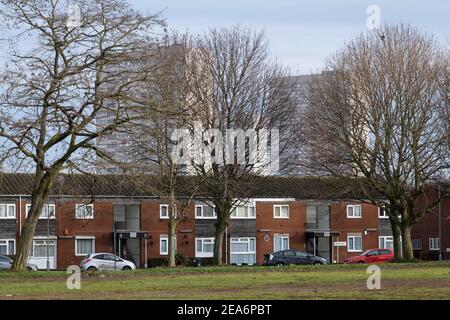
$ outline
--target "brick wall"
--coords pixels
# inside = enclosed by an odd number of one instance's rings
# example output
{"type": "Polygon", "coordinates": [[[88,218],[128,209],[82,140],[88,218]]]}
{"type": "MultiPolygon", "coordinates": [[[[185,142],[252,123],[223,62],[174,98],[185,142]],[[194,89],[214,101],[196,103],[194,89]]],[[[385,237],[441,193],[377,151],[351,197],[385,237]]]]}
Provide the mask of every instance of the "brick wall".
{"type": "Polygon", "coordinates": [[[256,228],[257,232],[256,241],[256,247],[257,255],[256,260],[258,264],[263,263],[264,255],[274,251],[274,241],[273,239],[275,234],[289,234],[289,247],[292,249],[306,250],[305,226],[306,224],[306,204],[299,202],[256,202],[256,228]],[[282,219],[274,218],[273,209],[273,205],[284,204],[289,205],[289,219],[282,219]]]}
{"type": "MultiPolygon", "coordinates": [[[[374,205],[362,203],[361,206],[362,218],[347,218],[347,204],[360,204],[358,203],[337,203],[335,202],[331,204],[331,212],[330,225],[332,230],[340,231],[338,238],[334,240],[343,241],[347,242],[347,236],[350,234],[361,234],[362,238],[362,251],[373,248],[378,248],[379,244],[378,215],[378,208],[374,205]]],[[[348,247],[340,247],[338,248],[333,248],[334,252],[339,249],[339,259],[341,263],[346,258],[360,254],[362,252],[348,252],[348,247]]]]}

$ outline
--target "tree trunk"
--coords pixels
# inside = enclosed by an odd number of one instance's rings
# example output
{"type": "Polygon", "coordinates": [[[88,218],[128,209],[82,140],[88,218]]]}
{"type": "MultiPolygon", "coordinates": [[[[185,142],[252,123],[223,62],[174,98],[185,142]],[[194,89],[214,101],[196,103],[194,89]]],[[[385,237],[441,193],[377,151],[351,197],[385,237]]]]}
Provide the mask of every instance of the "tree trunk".
{"type": "Polygon", "coordinates": [[[411,227],[407,222],[403,223],[401,228],[402,236],[403,259],[409,260],[413,260],[414,258],[412,242],[411,235],[411,227]]]}
{"type": "Polygon", "coordinates": [[[391,226],[393,238],[394,254],[394,258],[398,260],[403,259],[401,235],[401,230],[399,226],[391,221],[391,226]]]}
{"type": "Polygon", "coordinates": [[[22,271],[26,269],[26,265],[28,261],[30,251],[35,233],[35,229],[39,218],[42,212],[44,205],[48,198],[52,185],[56,175],[57,170],[52,173],[46,173],[42,170],[36,170],[34,186],[31,198],[31,206],[20,237],[16,255],[11,268],[11,271],[22,271]]]}
{"type": "Polygon", "coordinates": [[[222,265],[223,263],[223,244],[226,228],[227,225],[225,220],[221,221],[217,221],[215,225],[215,236],[214,251],[213,264],[216,265],[222,265]]]}
{"type": "Polygon", "coordinates": [[[35,232],[35,229],[40,215],[43,209],[46,199],[42,193],[32,195],[31,206],[26,220],[23,227],[22,232],[20,237],[16,255],[14,261],[12,265],[11,271],[22,271],[26,269],[26,265],[28,261],[30,251],[35,232]]]}
{"type": "Polygon", "coordinates": [[[176,252],[175,243],[176,233],[176,229],[178,222],[178,220],[176,216],[176,209],[175,205],[172,200],[171,202],[170,209],[168,226],[169,230],[168,239],[168,267],[176,267],[176,252]]]}

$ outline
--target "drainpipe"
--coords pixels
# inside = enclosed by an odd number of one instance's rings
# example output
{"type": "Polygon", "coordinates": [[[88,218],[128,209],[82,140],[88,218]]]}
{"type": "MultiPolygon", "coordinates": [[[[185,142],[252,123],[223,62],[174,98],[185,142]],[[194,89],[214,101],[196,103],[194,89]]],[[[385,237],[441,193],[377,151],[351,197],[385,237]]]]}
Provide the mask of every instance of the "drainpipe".
{"type": "Polygon", "coordinates": [[[21,236],[22,226],[22,198],[23,197],[19,196],[19,237],[21,236]]]}
{"type": "Polygon", "coordinates": [[[441,213],[441,206],[442,202],[441,195],[441,186],[439,183],[438,188],[438,197],[439,201],[438,210],[439,231],[439,261],[442,261],[442,232],[441,213]]]}
{"type": "Polygon", "coordinates": [[[225,246],[226,244],[225,253],[225,264],[228,265],[228,227],[226,227],[225,238],[226,242],[225,246]]]}

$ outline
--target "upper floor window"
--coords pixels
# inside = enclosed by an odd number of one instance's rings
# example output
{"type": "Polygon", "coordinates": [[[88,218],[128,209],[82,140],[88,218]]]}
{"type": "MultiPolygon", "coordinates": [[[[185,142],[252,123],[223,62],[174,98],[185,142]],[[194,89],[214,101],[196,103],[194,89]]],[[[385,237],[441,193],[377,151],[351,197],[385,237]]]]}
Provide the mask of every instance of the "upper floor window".
{"type": "Polygon", "coordinates": [[[438,238],[429,238],[429,250],[440,250],[440,239],[438,238]]]}
{"type": "Polygon", "coordinates": [[[256,217],[255,207],[252,203],[251,205],[246,205],[236,206],[233,210],[231,214],[231,218],[233,218],[237,219],[241,218],[243,219],[248,218],[252,219],[256,217]]]}
{"type": "Polygon", "coordinates": [[[217,217],[216,214],[215,209],[213,206],[205,205],[196,205],[195,208],[195,215],[197,219],[214,219],[217,217]]]}
{"type": "Polygon", "coordinates": [[[289,218],[289,205],[274,205],[274,218],[289,218]]]}
{"type": "Polygon", "coordinates": [[[347,218],[360,218],[362,217],[361,210],[361,205],[347,205],[347,218]]]}
{"type": "Polygon", "coordinates": [[[169,217],[169,205],[165,204],[161,204],[160,207],[160,218],[163,219],[168,219],[169,217]]]}
{"type": "Polygon", "coordinates": [[[379,207],[378,210],[378,217],[381,218],[389,218],[389,217],[386,210],[382,208],[379,207]]]}
{"type": "Polygon", "coordinates": [[[16,213],[15,204],[0,204],[0,219],[13,219],[16,217],[16,213]]]}
{"type": "MultiPolygon", "coordinates": [[[[47,219],[47,218],[51,219],[55,219],[55,205],[53,204],[44,204],[41,215],[40,214],[39,219],[47,219]]],[[[26,207],[26,215],[27,217],[31,208],[31,204],[27,204],[26,207]]]]}
{"type": "Polygon", "coordinates": [[[76,204],[76,219],[93,219],[94,217],[94,209],[93,204],[76,204]]]}

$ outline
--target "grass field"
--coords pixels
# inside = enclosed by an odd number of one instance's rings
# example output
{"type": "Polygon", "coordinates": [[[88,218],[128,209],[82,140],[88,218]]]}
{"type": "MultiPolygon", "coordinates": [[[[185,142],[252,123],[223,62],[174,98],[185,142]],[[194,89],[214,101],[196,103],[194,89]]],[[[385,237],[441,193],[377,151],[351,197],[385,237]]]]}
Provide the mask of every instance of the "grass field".
{"type": "Polygon", "coordinates": [[[368,276],[365,265],[294,266],[280,267],[224,267],[178,268],[172,269],[162,268],[112,273],[97,273],[93,275],[82,274],[81,290],[67,290],[66,285],[67,274],[63,272],[34,272],[20,273],[0,272],[0,299],[172,299],[450,299],[450,262],[441,262],[405,264],[394,263],[381,265],[381,290],[368,290],[366,284],[368,276]]]}

